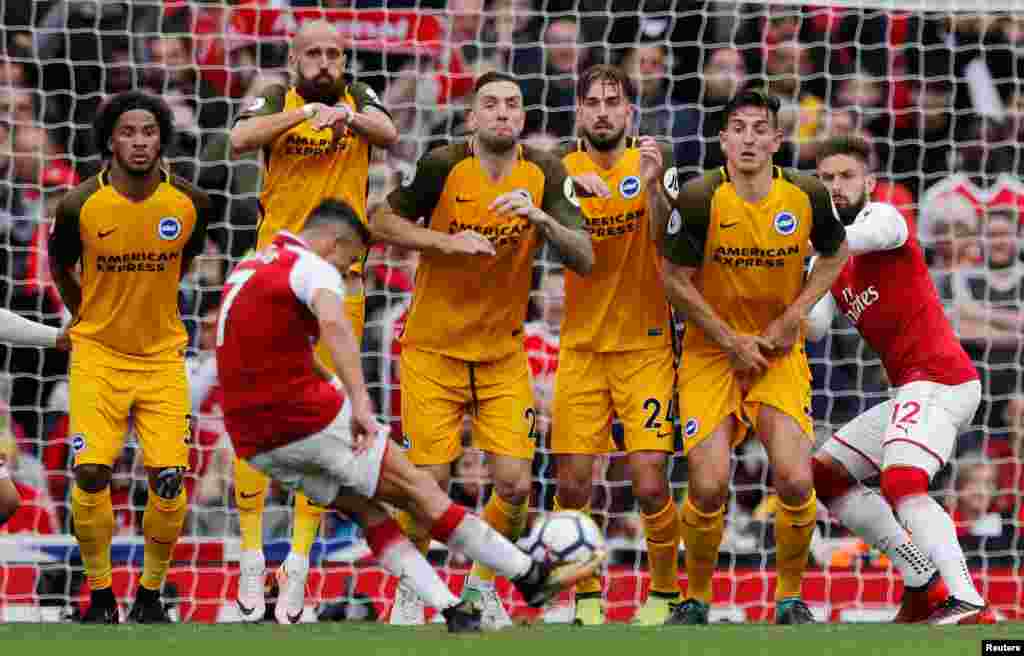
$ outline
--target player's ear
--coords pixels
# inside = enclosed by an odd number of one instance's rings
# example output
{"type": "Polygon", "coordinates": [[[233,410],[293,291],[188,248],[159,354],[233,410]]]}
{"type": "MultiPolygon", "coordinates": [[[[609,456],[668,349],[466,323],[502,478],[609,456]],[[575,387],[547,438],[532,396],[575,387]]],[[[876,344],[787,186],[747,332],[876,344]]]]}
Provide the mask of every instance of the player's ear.
{"type": "Polygon", "coordinates": [[[868,174],[865,178],[865,189],[867,196],[871,195],[875,189],[877,184],[877,177],[872,174],[868,174]]]}

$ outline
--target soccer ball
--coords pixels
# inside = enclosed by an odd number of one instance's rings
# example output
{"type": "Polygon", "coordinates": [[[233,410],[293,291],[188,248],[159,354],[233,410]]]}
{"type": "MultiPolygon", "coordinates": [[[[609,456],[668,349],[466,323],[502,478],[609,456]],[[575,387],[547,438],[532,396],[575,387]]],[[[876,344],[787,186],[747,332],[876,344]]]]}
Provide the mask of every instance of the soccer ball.
{"type": "Polygon", "coordinates": [[[596,552],[605,550],[605,541],[600,529],[588,515],[575,511],[562,511],[548,515],[537,524],[521,545],[534,560],[543,561],[555,564],[584,561],[592,557],[596,552]]]}

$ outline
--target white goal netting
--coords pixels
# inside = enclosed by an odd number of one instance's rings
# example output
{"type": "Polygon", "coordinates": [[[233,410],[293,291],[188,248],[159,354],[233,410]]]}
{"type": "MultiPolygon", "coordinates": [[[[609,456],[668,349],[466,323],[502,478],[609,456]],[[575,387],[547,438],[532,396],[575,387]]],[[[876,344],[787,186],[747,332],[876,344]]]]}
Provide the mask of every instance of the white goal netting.
{"type": "MultiPolygon", "coordinates": [[[[970,431],[960,438],[956,459],[934,484],[934,493],[952,513],[982,592],[1004,617],[1019,617],[1024,584],[1024,391],[1022,387],[1024,272],[991,280],[987,272],[1020,266],[1016,236],[988,234],[988,217],[1024,210],[1024,13],[1022,1],[836,1],[830,4],[663,0],[400,0],[243,0],[232,2],[169,0],[0,0],[0,304],[27,317],[58,325],[63,309],[47,270],[46,237],[54,205],[71,186],[96,172],[101,163],[88,128],[104,97],[135,87],[161,94],[174,110],[178,134],[166,158],[173,169],[212,194],[219,213],[204,254],[182,282],[180,295],[195,371],[211,353],[210,327],[226,272],[255,242],[261,172],[257,158],[229,159],[226,132],[244,99],[287,77],[287,47],[297,24],[320,16],[337,24],[348,40],[350,74],[374,87],[399,128],[400,141],[390,152],[375,151],[370,167],[370,205],[379,204],[429,147],[465,136],[463,104],[477,72],[495,67],[520,77],[528,105],[527,140],[545,149],[574,134],[574,74],[590,63],[621,64],[637,86],[638,132],[671,140],[677,166],[687,175],[723,163],[717,140],[724,102],[743,85],[763,85],[782,98],[786,141],[776,163],[811,170],[819,141],[837,134],[866,135],[875,146],[880,183],[874,197],[897,205],[916,228],[953,321],[983,377],[985,399],[970,431]],[[1009,262],[995,262],[996,240],[1012,240],[1009,262]]],[[[0,621],[67,618],[85,593],[80,560],[70,528],[66,355],[40,349],[3,347],[5,412],[0,447],[12,455],[24,506],[0,534],[0,621]]],[[[190,513],[165,594],[182,620],[232,621],[239,549],[230,448],[219,419],[216,390],[196,385],[200,424],[189,482],[190,513]]],[[[739,448],[715,594],[717,616],[737,622],[766,618],[774,587],[771,476],[763,449],[752,439],[739,448]]],[[[817,614],[836,621],[881,621],[894,615],[900,593],[899,577],[884,560],[821,514],[804,594],[817,614]]],[[[355,609],[372,617],[387,613],[394,586],[368,558],[357,529],[344,518],[327,515],[313,555],[308,618],[355,609]]],[[[394,339],[410,302],[416,255],[378,246],[367,263],[367,320],[362,359],[378,405],[400,435],[394,339]]],[[[605,584],[609,618],[627,621],[647,590],[644,535],[624,458],[612,456],[596,467],[593,506],[614,549],[605,584]]],[[[849,325],[836,321],[826,341],[809,347],[814,373],[814,414],[819,438],[887,396],[885,371],[849,325]]],[[[131,599],[142,554],[141,519],[147,484],[131,438],[112,481],[118,531],[113,550],[117,596],[131,599]]],[[[539,257],[527,336],[543,430],[557,359],[557,323],[564,294],[547,253],[539,257]]],[[[471,452],[455,466],[455,499],[481,508],[490,489],[481,456],[471,452]]],[[[275,490],[265,523],[267,561],[280,561],[289,549],[291,500],[275,490]]],[[[533,509],[550,509],[554,491],[553,463],[542,442],[534,466],[533,509]]],[[[460,587],[466,564],[437,549],[431,554],[460,587]]],[[[677,456],[670,471],[677,500],[686,492],[686,462],[677,456]]],[[[514,614],[530,616],[509,592],[514,614]]]]}

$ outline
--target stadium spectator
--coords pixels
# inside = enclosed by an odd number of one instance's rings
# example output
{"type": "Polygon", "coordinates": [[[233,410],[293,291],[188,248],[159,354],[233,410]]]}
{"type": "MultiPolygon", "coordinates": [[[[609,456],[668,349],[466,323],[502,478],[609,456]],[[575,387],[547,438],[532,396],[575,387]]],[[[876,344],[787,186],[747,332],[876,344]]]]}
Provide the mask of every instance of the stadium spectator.
{"type": "MultiPolygon", "coordinates": [[[[1003,420],[1006,426],[1006,434],[1005,439],[992,435],[985,443],[985,455],[998,469],[996,480],[996,498],[992,508],[996,511],[1014,516],[1024,512],[1024,440],[1024,396],[1015,393],[1006,403],[1003,420]]],[[[1020,528],[1024,530],[1024,524],[1020,528]]]]}
{"type": "MultiPolygon", "coordinates": [[[[937,280],[949,272],[965,267],[974,267],[982,263],[980,243],[980,223],[978,209],[963,195],[949,192],[935,196],[929,204],[922,207],[921,218],[917,232],[920,242],[925,249],[927,261],[937,280]]],[[[943,296],[944,300],[949,301],[948,297],[943,296]]]]}
{"type": "Polygon", "coordinates": [[[635,94],[636,114],[633,120],[634,134],[656,137],[667,137],[672,134],[678,109],[670,96],[670,78],[668,74],[671,68],[668,46],[662,42],[644,42],[627,51],[621,63],[622,67],[630,79],[635,94]]]}
{"type": "Polygon", "coordinates": [[[193,55],[193,44],[183,19],[164,21],[163,32],[146,40],[145,48],[148,61],[143,71],[146,85],[160,93],[176,90],[187,96],[200,126],[203,130],[221,129],[227,127],[230,111],[229,102],[203,77],[198,74],[193,55]]]}
{"type": "Polygon", "coordinates": [[[543,34],[545,68],[542,75],[529,75],[522,81],[524,101],[528,109],[526,127],[526,133],[541,130],[565,138],[573,135],[575,127],[575,86],[577,72],[583,68],[585,58],[580,45],[580,29],[578,21],[570,16],[562,16],[550,22],[543,34]]]}
{"type": "Polygon", "coordinates": [[[735,94],[746,85],[747,71],[743,57],[737,48],[724,47],[713,50],[708,58],[701,77],[703,88],[695,99],[687,99],[697,104],[679,110],[673,131],[673,139],[676,143],[676,162],[679,169],[692,173],[699,169],[711,169],[722,165],[724,160],[719,143],[719,134],[724,126],[724,107],[735,94]]]}
{"type": "Polygon", "coordinates": [[[997,468],[979,452],[969,452],[960,456],[955,463],[955,473],[953,489],[947,500],[947,508],[955,523],[957,535],[961,542],[968,550],[979,547],[979,538],[999,538],[1010,528],[1005,517],[995,510],[997,474],[997,468]]]}

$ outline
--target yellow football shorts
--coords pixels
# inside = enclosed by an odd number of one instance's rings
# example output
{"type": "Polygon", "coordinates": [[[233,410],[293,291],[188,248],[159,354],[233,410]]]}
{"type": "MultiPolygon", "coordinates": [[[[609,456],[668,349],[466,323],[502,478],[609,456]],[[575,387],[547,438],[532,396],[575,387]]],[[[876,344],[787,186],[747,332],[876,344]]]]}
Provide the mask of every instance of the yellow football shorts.
{"type": "Polygon", "coordinates": [[[407,347],[402,350],[400,361],[403,437],[411,462],[418,465],[448,464],[462,455],[461,432],[465,413],[470,415],[473,447],[489,453],[532,460],[535,449],[536,418],[527,359],[523,351],[493,362],[472,363],[435,353],[407,347]]]}
{"type": "Polygon", "coordinates": [[[190,422],[191,404],[187,377],[184,362],[148,370],[130,370],[113,368],[83,357],[83,353],[72,351],[69,378],[70,432],[75,465],[94,464],[112,466],[122,451],[129,426],[133,425],[143,452],[145,466],[149,468],[188,467],[191,442],[190,422]]]}
{"type": "Polygon", "coordinates": [[[555,454],[603,454],[618,450],[611,437],[611,425],[613,414],[617,415],[624,427],[624,447],[627,452],[646,451],[674,451],[673,407],[675,372],[672,349],[666,348],[600,353],[567,349],[561,351],[556,375],[553,406],[551,449],[555,454]]]}
{"type": "Polygon", "coordinates": [[[772,406],[793,418],[799,425],[807,438],[813,440],[813,427],[811,413],[811,376],[803,345],[798,345],[787,355],[770,360],[771,366],[761,377],[750,382],[748,389],[737,379],[724,352],[715,351],[683,352],[679,372],[679,389],[684,450],[686,454],[709,435],[730,415],[735,415],[740,427],[732,439],[732,446],[736,446],[745,438],[748,429],[756,430],[761,403],[772,406]]]}

